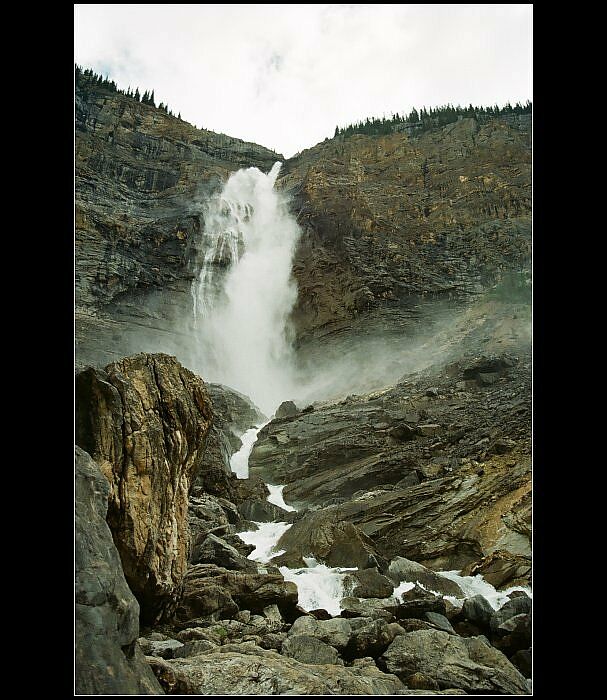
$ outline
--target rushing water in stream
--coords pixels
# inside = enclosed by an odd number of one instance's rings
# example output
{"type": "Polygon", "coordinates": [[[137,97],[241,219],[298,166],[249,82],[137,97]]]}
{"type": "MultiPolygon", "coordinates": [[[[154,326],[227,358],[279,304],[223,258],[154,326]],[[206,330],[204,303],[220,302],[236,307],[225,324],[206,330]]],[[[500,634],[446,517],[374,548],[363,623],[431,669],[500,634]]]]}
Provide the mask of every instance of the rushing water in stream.
{"type": "MultiPolygon", "coordinates": [[[[206,379],[226,384],[246,394],[268,415],[272,414],[282,400],[297,397],[301,382],[297,383],[292,356],[288,319],[297,298],[297,290],[291,275],[294,251],[301,231],[289,211],[287,199],[274,186],[282,164],[278,161],[266,175],[256,168],[242,169],[232,174],[221,191],[208,203],[204,219],[205,252],[197,278],[192,287],[194,325],[200,345],[198,358],[206,379]]],[[[307,567],[293,569],[283,566],[279,568],[286,580],[295,582],[298,588],[300,605],[305,609],[325,608],[332,615],[340,614],[340,600],[344,597],[344,577],[353,569],[328,567],[311,557],[303,557],[307,567]]],[[[244,542],[256,545],[249,558],[265,564],[282,552],[276,549],[280,537],[292,526],[285,522],[256,523],[258,529],[238,534],[244,542]]],[[[460,585],[466,596],[483,594],[495,609],[502,604],[511,590],[531,590],[518,587],[500,593],[480,577],[463,577],[457,572],[441,572],[460,585]]],[[[231,470],[242,480],[249,477],[248,463],[251,451],[264,424],[247,430],[241,437],[242,446],[230,459],[231,470]]],[[[296,510],[284,502],[282,485],[269,485],[268,501],[288,511],[296,510]]],[[[396,588],[393,595],[398,598],[414,585],[404,582],[396,588]]]]}

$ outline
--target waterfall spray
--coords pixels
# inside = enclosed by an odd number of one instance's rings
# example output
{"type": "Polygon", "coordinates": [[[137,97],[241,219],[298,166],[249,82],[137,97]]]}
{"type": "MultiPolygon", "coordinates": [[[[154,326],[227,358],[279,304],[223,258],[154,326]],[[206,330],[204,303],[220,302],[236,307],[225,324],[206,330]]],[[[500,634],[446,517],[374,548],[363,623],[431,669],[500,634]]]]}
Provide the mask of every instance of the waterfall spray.
{"type": "Polygon", "coordinates": [[[297,297],[297,287],[291,275],[293,255],[301,231],[290,213],[285,195],[273,189],[282,163],[277,161],[267,175],[256,168],[242,169],[231,175],[220,194],[211,201],[205,214],[206,252],[197,278],[192,287],[194,303],[194,323],[199,345],[197,361],[206,377],[228,385],[246,394],[269,416],[281,401],[289,397],[294,386],[292,353],[290,339],[289,316],[297,297]],[[227,266],[227,272],[218,280],[217,269],[227,266]]]}

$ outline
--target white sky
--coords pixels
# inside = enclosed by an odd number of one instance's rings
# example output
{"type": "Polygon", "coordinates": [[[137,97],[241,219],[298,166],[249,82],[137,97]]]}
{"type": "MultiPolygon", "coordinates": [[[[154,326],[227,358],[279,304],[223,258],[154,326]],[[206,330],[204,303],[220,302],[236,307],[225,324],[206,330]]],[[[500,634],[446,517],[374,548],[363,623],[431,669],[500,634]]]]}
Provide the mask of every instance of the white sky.
{"type": "Polygon", "coordinates": [[[267,146],[288,157],[333,135],[335,128],[368,117],[449,103],[488,105],[532,99],[532,4],[512,5],[96,5],[75,4],[75,62],[115,79],[120,88],[154,89],[156,104],[162,101],[192,124],[267,146]]]}

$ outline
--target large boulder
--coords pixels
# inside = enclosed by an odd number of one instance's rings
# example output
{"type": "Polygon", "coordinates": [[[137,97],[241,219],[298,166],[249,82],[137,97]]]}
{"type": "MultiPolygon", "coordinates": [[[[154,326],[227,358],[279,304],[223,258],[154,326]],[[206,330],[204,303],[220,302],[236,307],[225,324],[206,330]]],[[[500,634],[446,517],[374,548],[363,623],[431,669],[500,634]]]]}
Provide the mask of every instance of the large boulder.
{"type": "Polygon", "coordinates": [[[256,563],[248,559],[237,551],[236,549],[221,538],[209,533],[201,544],[196,545],[192,553],[191,560],[191,564],[215,564],[227,569],[244,571],[257,572],[257,567],[256,563]]]}
{"type": "Polygon", "coordinates": [[[184,581],[183,595],[176,613],[176,620],[183,622],[201,617],[216,619],[223,617],[229,618],[238,613],[239,609],[260,613],[269,605],[276,604],[286,620],[294,616],[298,598],[297,587],[295,583],[285,581],[281,573],[273,567],[261,568],[256,572],[233,571],[211,564],[199,564],[190,568],[184,581]]]}
{"type": "Polygon", "coordinates": [[[397,675],[406,683],[413,674],[421,673],[435,681],[441,689],[458,688],[470,693],[478,693],[483,691],[500,694],[527,694],[527,685],[524,677],[509,661],[504,654],[476,637],[462,638],[442,631],[428,630],[420,630],[397,636],[381,658],[381,662],[388,671],[397,675]]]}
{"type": "Polygon", "coordinates": [[[293,511],[287,511],[280,507],[266,500],[254,499],[247,499],[238,505],[238,509],[241,515],[244,519],[256,522],[291,522],[297,517],[297,513],[293,511]]]}
{"type": "Polygon", "coordinates": [[[313,556],[319,561],[333,567],[355,567],[362,569],[377,567],[383,569],[388,564],[376,551],[372,541],[361,529],[351,523],[341,520],[338,507],[307,513],[282,535],[277,544],[277,549],[284,549],[289,555],[302,556],[313,556]]]}
{"type": "Polygon", "coordinates": [[[164,694],[147,663],[137,643],[139,632],[139,604],[127,585],[121,566],[120,559],[105,519],[110,488],[95,462],[81,448],[75,447],[76,464],[75,581],[76,606],[75,611],[75,690],[78,695],[164,694]]]}
{"type": "Polygon", "coordinates": [[[386,598],[391,596],[394,590],[394,586],[389,578],[379,573],[378,568],[370,568],[357,571],[346,577],[344,584],[346,590],[351,590],[352,597],[367,598],[386,598]]]}
{"type": "Polygon", "coordinates": [[[339,656],[337,650],[333,647],[312,636],[302,635],[297,635],[286,638],[282,645],[282,654],[289,657],[306,664],[339,664],[339,656]]]}
{"type": "Polygon", "coordinates": [[[381,655],[398,635],[405,634],[405,630],[396,623],[389,623],[382,619],[353,618],[349,622],[353,628],[348,645],[343,654],[347,659],[369,657],[376,658],[381,655]]]}
{"type": "Polygon", "coordinates": [[[275,416],[276,419],[288,418],[297,415],[298,411],[296,404],[292,401],[288,400],[281,403],[276,411],[275,416]]]}
{"type": "Polygon", "coordinates": [[[172,694],[219,695],[390,695],[405,687],[395,675],[381,672],[373,663],[352,667],[330,664],[307,664],[279,654],[272,650],[265,650],[253,645],[240,644],[238,651],[223,647],[214,652],[181,659],[166,660],[150,657],[155,672],[166,692],[172,694]]]}
{"type": "Polygon", "coordinates": [[[490,629],[493,634],[499,634],[499,630],[500,626],[512,617],[523,614],[530,614],[532,609],[532,600],[526,595],[519,596],[512,598],[496,611],[494,611],[490,619],[490,629]]]}
{"type": "Polygon", "coordinates": [[[402,594],[400,603],[397,609],[396,615],[398,619],[412,618],[425,619],[427,613],[432,612],[444,615],[446,611],[446,605],[443,598],[423,589],[415,584],[414,588],[402,594]]]}
{"type": "Polygon", "coordinates": [[[151,624],[170,614],[176,605],[188,563],[189,535],[187,523],[188,497],[192,481],[201,465],[206,437],[212,422],[211,404],[202,379],[180,365],[175,358],[162,354],[139,354],[110,364],[103,370],[88,368],[78,374],[76,380],[76,442],[97,461],[110,486],[107,520],[119,553],[127,582],[140,603],[142,623],[151,624]]]}
{"type": "Polygon", "coordinates": [[[461,612],[461,617],[471,622],[483,631],[489,631],[491,619],[495,611],[488,601],[480,594],[466,599],[463,604],[461,612]]]}
{"type": "Polygon", "coordinates": [[[504,622],[499,626],[493,639],[493,644],[502,651],[509,657],[513,656],[516,652],[528,649],[532,643],[532,627],[530,614],[521,613],[510,618],[504,622]]]}
{"type": "Polygon", "coordinates": [[[390,562],[386,575],[397,585],[403,582],[418,583],[430,590],[444,595],[453,596],[457,598],[464,598],[464,594],[458,584],[451,580],[438,574],[424,566],[411,560],[398,556],[390,562]]]}
{"type": "Polygon", "coordinates": [[[335,648],[339,651],[343,651],[349,643],[352,632],[352,626],[349,620],[339,618],[335,618],[328,620],[318,620],[310,616],[301,616],[295,620],[288,632],[288,637],[293,637],[301,635],[316,638],[325,643],[335,648]]]}

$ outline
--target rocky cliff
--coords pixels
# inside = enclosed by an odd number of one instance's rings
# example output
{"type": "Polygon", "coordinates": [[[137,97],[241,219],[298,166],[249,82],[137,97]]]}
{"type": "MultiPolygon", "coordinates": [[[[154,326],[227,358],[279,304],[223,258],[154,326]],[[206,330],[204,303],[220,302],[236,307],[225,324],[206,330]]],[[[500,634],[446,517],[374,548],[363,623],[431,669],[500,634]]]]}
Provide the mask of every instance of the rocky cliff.
{"type": "Polygon", "coordinates": [[[105,519],[108,501],[109,485],[96,464],[84,450],[75,447],[75,492],[76,496],[75,557],[76,572],[75,589],[76,604],[75,615],[76,644],[75,655],[76,668],[75,689],[77,694],[163,694],[137,643],[139,632],[139,605],[126,582],[118,553],[105,519]]]}
{"type": "MultiPolygon", "coordinates": [[[[403,132],[382,136],[340,136],[326,141],[285,162],[277,185],[291,192],[293,209],[303,230],[294,265],[299,297],[293,316],[298,344],[313,347],[321,337],[410,331],[438,299],[454,309],[499,282],[528,296],[531,228],[531,127],[529,114],[514,118],[495,118],[481,124],[470,118],[417,135],[403,132]]],[[[157,109],[119,94],[93,88],[76,93],[76,240],[77,362],[103,365],[128,353],[161,350],[185,359],[180,334],[188,334],[187,318],[191,310],[190,286],[201,256],[202,210],[210,195],[232,171],[251,165],[266,171],[282,156],[260,146],[196,128],[157,109]]]]}
{"type": "Polygon", "coordinates": [[[305,151],[286,163],[279,183],[293,194],[298,220],[304,231],[294,268],[299,288],[298,304],[295,315],[300,340],[366,324],[370,315],[379,315],[388,326],[407,325],[412,308],[429,299],[467,300],[508,276],[523,285],[529,276],[531,235],[531,127],[529,114],[516,119],[497,118],[481,125],[470,118],[416,136],[399,133],[382,136],[339,136],[305,151]]]}
{"type": "MultiPolygon", "coordinates": [[[[151,326],[153,336],[162,336],[173,319],[173,307],[187,307],[189,300],[189,282],[193,279],[201,226],[200,216],[205,198],[232,172],[245,166],[255,166],[267,171],[281,156],[266,148],[224,135],[200,129],[124,95],[100,88],[77,85],[75,104],[76,128],[76,200],[75,215],[76,297],[78,361],[83,364],[92,361],[103,364],[143,347],[129,347],[129,332],[151,326]]],[[[160,349],[158,340],[153,349],[160,349]]]]}

